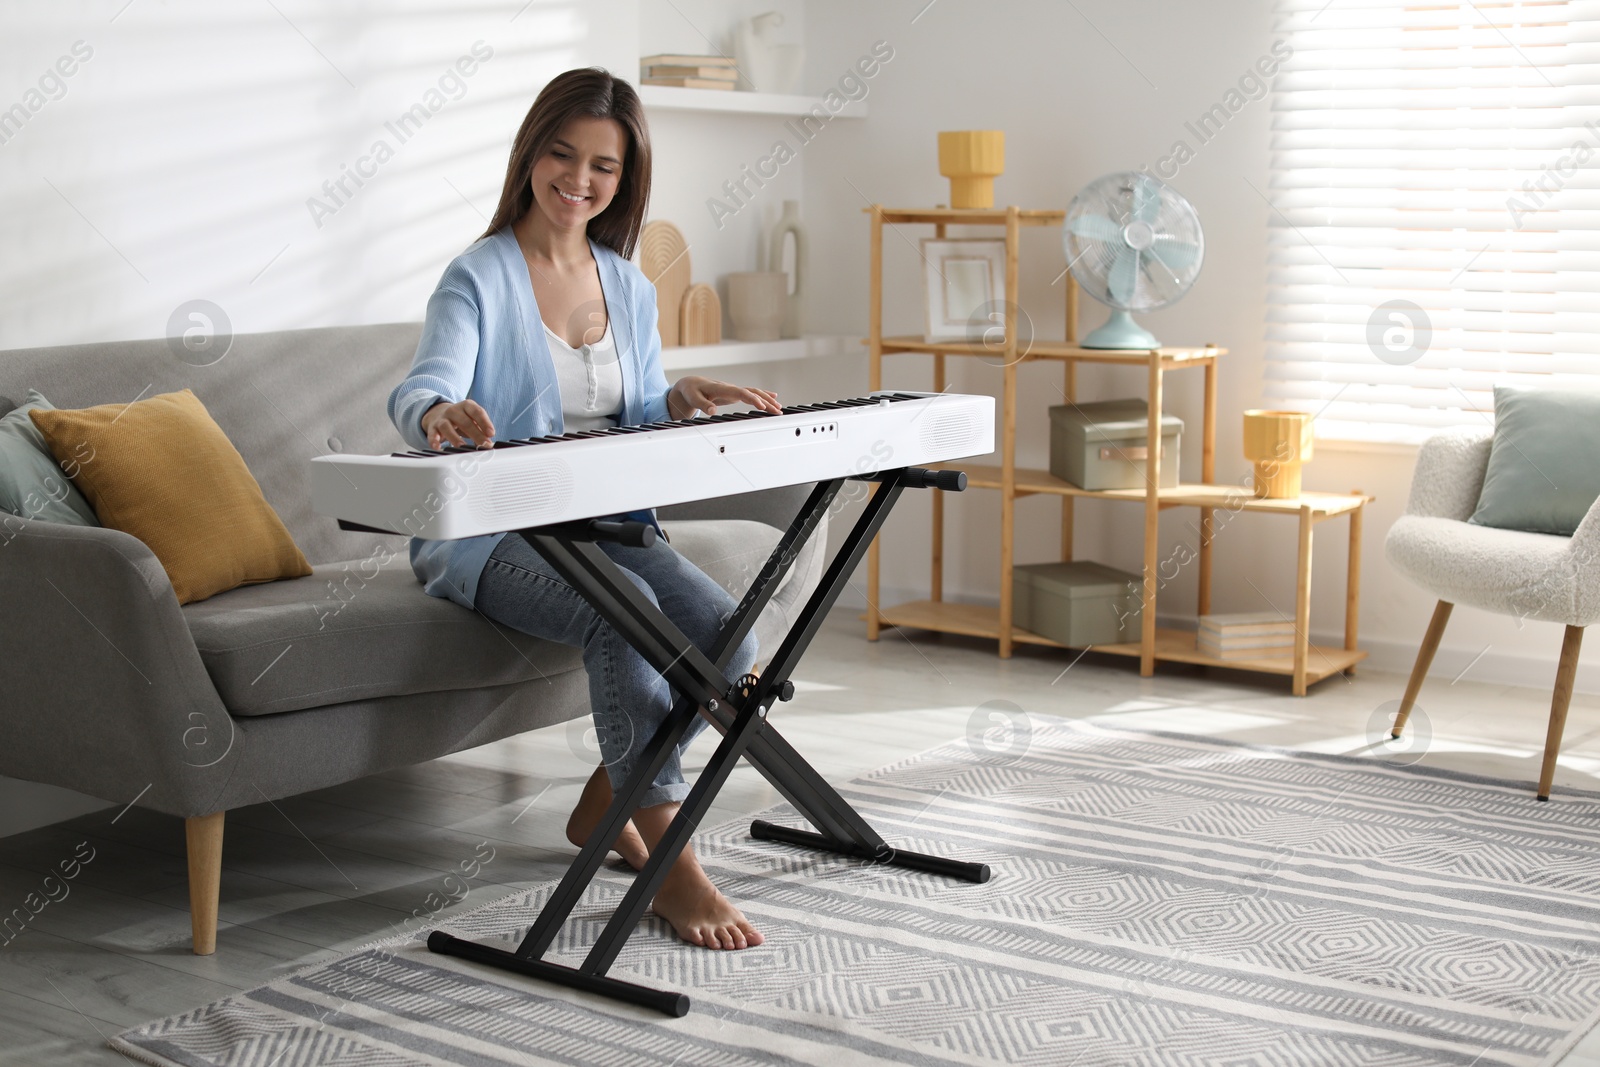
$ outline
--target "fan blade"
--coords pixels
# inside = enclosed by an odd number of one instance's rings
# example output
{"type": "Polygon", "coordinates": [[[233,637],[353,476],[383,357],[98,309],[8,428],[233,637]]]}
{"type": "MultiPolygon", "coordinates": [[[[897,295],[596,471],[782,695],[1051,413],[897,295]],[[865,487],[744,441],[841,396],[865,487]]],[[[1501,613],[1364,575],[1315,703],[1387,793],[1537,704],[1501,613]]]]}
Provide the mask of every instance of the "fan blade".
{"type": "Polygon", "coordinates": [[[1102,215],[1082,215],[1071,220],[1070,229],[1074,235],[1104,242],[1119,242],[1122,238],[1122,227],[1113,220],[1102,215]]]}
{"type": "Polygon", "coordinates": [[[1159,236],[1148,250],[1156,259],[1176,275],[1190,267],[1196,262],[1199,252],[1198,246],[1192,243],[1171,239],[1163,239],[1159,236]]]}
{"type": "Polygon", "coordinates": [[[1139,175],[1134,180],[1132,214],[1135,220],[1149,222],[1154,221],[1158,214],[1160,203],[1160,188],[1154,181],[1143,175],[1139,175]]]}
{"type": "Polygon", "coordinates": [[[1125,246],[1118,254],[1108,273],[1108,294],[1123,307],[1130,307],[1134,294],[1139,266],[1139,252],[1125,246]]]}

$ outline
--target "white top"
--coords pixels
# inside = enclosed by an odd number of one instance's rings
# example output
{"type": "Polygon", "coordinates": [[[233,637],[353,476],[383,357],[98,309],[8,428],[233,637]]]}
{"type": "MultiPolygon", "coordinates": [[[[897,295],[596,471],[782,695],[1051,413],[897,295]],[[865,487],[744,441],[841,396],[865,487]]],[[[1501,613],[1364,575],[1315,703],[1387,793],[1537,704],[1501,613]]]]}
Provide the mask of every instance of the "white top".
{"type": "Polygon", "coordinates": [[[545,324],[546,335],[559,387],[565,433],[613,427],[623,405],[623,374],[609,325],[599,341],[574,349],[545,324]]]}

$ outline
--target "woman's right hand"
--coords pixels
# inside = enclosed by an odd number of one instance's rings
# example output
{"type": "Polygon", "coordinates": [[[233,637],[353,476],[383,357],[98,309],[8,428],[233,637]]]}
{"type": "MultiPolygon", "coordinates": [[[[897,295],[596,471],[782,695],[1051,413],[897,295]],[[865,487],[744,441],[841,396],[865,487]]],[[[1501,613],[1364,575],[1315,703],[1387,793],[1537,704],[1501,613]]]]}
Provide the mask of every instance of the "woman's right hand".
{"type": "Polygon", "coordinates": [[[446,445],[463,446],[474,443],[478,448],[489,447],[495,429],[486,411],[475,401],[469,399],[454,403],[441,400],[427,410],[420,420],[430,449],[436,449],[446,445]]]}

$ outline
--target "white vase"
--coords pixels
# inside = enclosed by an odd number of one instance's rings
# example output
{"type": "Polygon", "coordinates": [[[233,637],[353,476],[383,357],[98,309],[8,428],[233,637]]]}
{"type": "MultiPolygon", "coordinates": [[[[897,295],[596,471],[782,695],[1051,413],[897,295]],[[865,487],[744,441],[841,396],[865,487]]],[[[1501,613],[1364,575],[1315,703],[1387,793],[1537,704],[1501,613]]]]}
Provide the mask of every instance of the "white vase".
{"type": "Polygon", "coordinates": [[[773,11],[740,21],[734,32],[734,51],[736,64],[741,76],[737,83],[737,89],[770,93],[798,93],[805,51],[800,45],[781,44],[776,41],[774,32],[785,20],[781,13],[773,11]]]}
{"type": "Polygon", "coordinates": [[[801,337],[802,304],[802,291],[806,245],[804,232],[799,219],[799,201],[784,200],[782,215],[768,233],[768,271],[784,273],[784,253],[786,238],[793,236],[792,276],[792,281],[786,284],[785,310],[781,327],[781,336],[785,338],[801,337]]]}
{"type": "Polygon", "coordinates": [[[735,339],[742,341],[772,341],[780,338],[787,296],[787,275],[781,272],[759,271],[728,274],[728,306],[735,339]]]}

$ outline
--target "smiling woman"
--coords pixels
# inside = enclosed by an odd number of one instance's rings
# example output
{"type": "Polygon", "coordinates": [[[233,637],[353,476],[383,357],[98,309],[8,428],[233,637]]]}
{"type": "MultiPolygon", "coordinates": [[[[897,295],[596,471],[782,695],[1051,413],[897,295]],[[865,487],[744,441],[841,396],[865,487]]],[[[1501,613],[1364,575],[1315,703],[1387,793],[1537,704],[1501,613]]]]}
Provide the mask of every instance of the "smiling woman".
{"type": "MultiPolygon", "coordinates": [[[[431,298],[412,372],[389,396],[389,415],[413,448],[488,447],[496,437],[515,440],[684,419],[734,402],[780,412],[774,394],[692,375],[668,386],[661,368],[655,289],[629,259],[639,238],[650,192],[651,152],[642,107],[633,86],[595,67],[556,76],[535,99],[514,140],[500,202],[486,233],[450,264],[431,298]]],[[[447,541],[412,539],[411,565],[426,589],[520,632],[582,648],[595,724],[605,762],[590,777],[566,830],[574,845],[585,842],[673,706],[674,695],[666,680],[519,536],[491,535],[447,541]]],[[[726,591],[662,540],[645,547],[601,546],[653,602],[704,652],[736,604],[726,591]]],[[[762,936],[711,883],[689,847],[684,849],[657,890],[652,906],[686,941],[711,948],[742,949],[762,943],[762,936]]],[[[641,868],[688,793],[680,757],[706,720],[696,719],[661,768],[614,847],[631,865],[641,868]]],[[[755,666],[756,643],[748,636],[727,660],[725,674],[741,677],[755,666]]],[[[651,511],[625,517],[655,525],[651,511]]]]}
{"type": "Polygon", "coordinates": [[[536,164],[547,159],[555,148],[570,157],[573,147],[569,142],[559,148],[554,144],[566,123],[579,118],[610,125],[622,137],[610,149],[631,152],[624,170],[624,159],[608,156],[603,162],[612,181],[612,194],[603,210],[592,215],[587,228],[588,237],[626,259],[632,256],[649,199],[652,167],[651,150],[642,108],[631,85],[598,69],[573,70],[552,80],[540,94],[515,137],[500,203],[483,237],[524,218],[541,191],[529,178],[536,164]]]}

